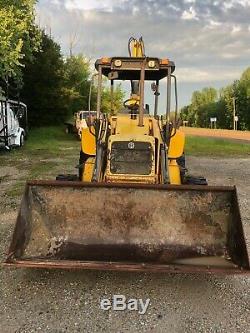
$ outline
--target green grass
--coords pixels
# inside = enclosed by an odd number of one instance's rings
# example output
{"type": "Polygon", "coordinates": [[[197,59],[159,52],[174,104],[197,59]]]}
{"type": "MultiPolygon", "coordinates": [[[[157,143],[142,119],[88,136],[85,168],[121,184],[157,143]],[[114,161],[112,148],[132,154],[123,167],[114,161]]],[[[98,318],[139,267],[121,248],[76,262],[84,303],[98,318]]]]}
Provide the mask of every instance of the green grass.
{"type": "MultiPolygon", "coordinates": [[[[17,169],[16,173],[20,172],[24,173],[21,178],[17,180],[15,184],[9,186],[6,192],[7,195],[12,198],[18,197],[22,192],[26,180],[37,179],[55,179],[56,176],[61,173],[78,173],[74,166],[78,164],[80,146],[80,142],[74,135],[65,133],[63,127],[43,127],[30,130],[27,140],[22,148],[13,149],[9,152],[0,152],[0,162],[1,166],[12,166],[17,169]]],[[[4,175],[0,178],[0,182],[4,185],[12,176],[4,175]]]]}
{"type": "Polygon", "coordinates": [[[231,140],[227,139],[209,138],[194,136],[186,136],[186,142],[185,151],[187,155],[204,156],[220,156],[227,157],[234,156],[232,157],[241,156],[250,156],[250,144],[242,142],[238,142],[231,140]]]}
{"type": "Polygon", "coordinates": [[[63,127],[43,127],[39,128],[32,129],[29,133],[27,141],[25,143],[24,147],[20,148],[14,149],[9,153],[3,153],[4,157],[3,161],[10,162],[14,159],[18,162],[20,159],[21,163],[26,158],[32,161],[32,158],[37,159],[45,159],[61,157],[62,158],[74,151],[80,151],[80,143],[73,134],[66,134],[63,127]]]}
{"type": "Polygon", "coordinates": [[[19,197],[23,192],[25,182],[24,180],[22,181],[17,181],[14,185],[10,186],[10,188],[6,191],[6,195],[12,198],[19,197]]]}
{"type": "MultiPolygon", "coordinates": [[[[55,179],[56,175],[62,173],[78,173],[74,166],[78,163],[80,143],[74,135],[64,133],[63,127],[44,127],[34,129],[30,131],[28,139],[25,143],[25,146],[20,149],[13,149],[13,151],[1,153],[0,158],[1,166],[12,166],[25,173],[13,184],[8,187],[5,194],[10,198],[14,199],[20,196],[23,191],[26,180],[35,179],[55,179]]],[[[225,157],[250,156],[250,144],[215,138],[207,138],[203,137],[187,136],[185,151],[187,155],[219,157],[225,157]]],[[[8,180],[9,176],[3,175],[0,179],[0,183],[5,184],[8,180]]]]}
{"type": "MultiPolygon", "coordinates": [[[[55,170],[56,167],[57,169],[58,163],[53,162],[49,161],[45,161],[41,163],[37,163],[33,164],[30,170],[29,174],[29,178],[34,179],[45,174],[49,174],[55,170]]],[[[64,161],[60,162],[63,163],[63,162],[64,161]]]]}
{"type": "Polygon", "coordinates": [[[41,128],[36,128],[31,131],[25,146],[24,148],[24,152],[27,151],[32,153],[37,152],[39,155],[39,151],[46,152],[55,156],[61,155],[61,149],[66,149],[73,148],[79,146],[79,142],[74,135],[68,134],[65,133],[63,127],[43,127],[41,128]]]}

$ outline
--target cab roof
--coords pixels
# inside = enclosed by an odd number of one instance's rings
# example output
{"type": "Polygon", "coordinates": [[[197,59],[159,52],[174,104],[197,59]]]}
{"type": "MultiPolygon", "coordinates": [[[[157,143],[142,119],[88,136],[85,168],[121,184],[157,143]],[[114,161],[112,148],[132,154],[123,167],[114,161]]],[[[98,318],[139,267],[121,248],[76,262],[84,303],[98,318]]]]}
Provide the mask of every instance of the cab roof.
{"type": "Polygon", "coordinates": [[[145,73],[145,80],[155,81],[163,79],[167,76],[168,68],[171,68],[171,73],[173,73],[175,69],[175,63],[167,59],[162,59],[151,57],[142,58],[124,57],[115,57],[111,58],[102,58],[97,60],[94,67],[98,70],[99,66],[102,65],[102,72],[105,76],[115,80],[140,80],[141,70],[144,60],[146,60],[145,73]]]}

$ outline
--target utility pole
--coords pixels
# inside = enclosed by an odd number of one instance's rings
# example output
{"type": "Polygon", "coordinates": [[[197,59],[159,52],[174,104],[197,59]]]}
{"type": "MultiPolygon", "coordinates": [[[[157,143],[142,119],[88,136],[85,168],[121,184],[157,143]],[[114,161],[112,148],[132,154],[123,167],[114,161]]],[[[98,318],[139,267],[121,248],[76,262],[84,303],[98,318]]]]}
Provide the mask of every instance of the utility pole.
{"type": "Polygon", "coordinates": [[[236,115],[236,98],[234,97],[232,97],[233,105],[233,129],[236,130],[236,117],[235,119],[236,115]]]}

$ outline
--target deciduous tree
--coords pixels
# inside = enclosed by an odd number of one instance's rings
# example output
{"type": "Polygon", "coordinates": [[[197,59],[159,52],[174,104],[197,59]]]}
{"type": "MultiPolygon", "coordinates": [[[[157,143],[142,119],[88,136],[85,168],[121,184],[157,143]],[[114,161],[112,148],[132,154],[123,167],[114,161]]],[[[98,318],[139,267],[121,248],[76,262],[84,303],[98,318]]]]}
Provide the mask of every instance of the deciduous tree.
{"type": "MultiPolygon", "coordinates": [[[[34,0],[0,0],[0,41],[1,39],[0,48],[0,78],[8,84],[8,80],[16,80],[19,85],[22,78],[22,69],[24,65],[24,61],[31,60],[34,51],[38,50],[40,43],[40,33],[35,24],[34,6],[36,1],[34,0]]],[[[4,89],[7,87],[1,87],[4,89]]]]}
{"type": "Polygon", "coordinates": [[[34,60],[26,65],[24,72],[24,86],[21,95],[22,100],[28,105],[29,113],[29,121],[32,126],[52,125],[56,125],[64,120],[68,112],[65,101],[66,98],[64,88],[64,64],[59,45],[53,41],[50,37],[44,33],[42,34],[41,51],[34,54],[34,60]]]}

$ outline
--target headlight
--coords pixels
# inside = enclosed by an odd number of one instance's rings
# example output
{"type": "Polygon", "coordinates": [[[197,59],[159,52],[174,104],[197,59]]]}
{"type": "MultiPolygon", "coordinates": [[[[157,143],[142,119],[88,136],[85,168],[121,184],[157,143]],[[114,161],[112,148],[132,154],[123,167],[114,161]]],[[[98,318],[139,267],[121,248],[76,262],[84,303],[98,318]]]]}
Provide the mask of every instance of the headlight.
{"type": "Polygon", "coordinates": [[[121,67],[122,63],[123,62],[119,59],[116,59],[114,62],[115,67],[121,67]]]}
{"type": "Polygon", "coordinates": [[[155,68],[155,64],[156,65],[154,60],[152,60],[148,62],[148,67],[151,68],[155,68]]]}

